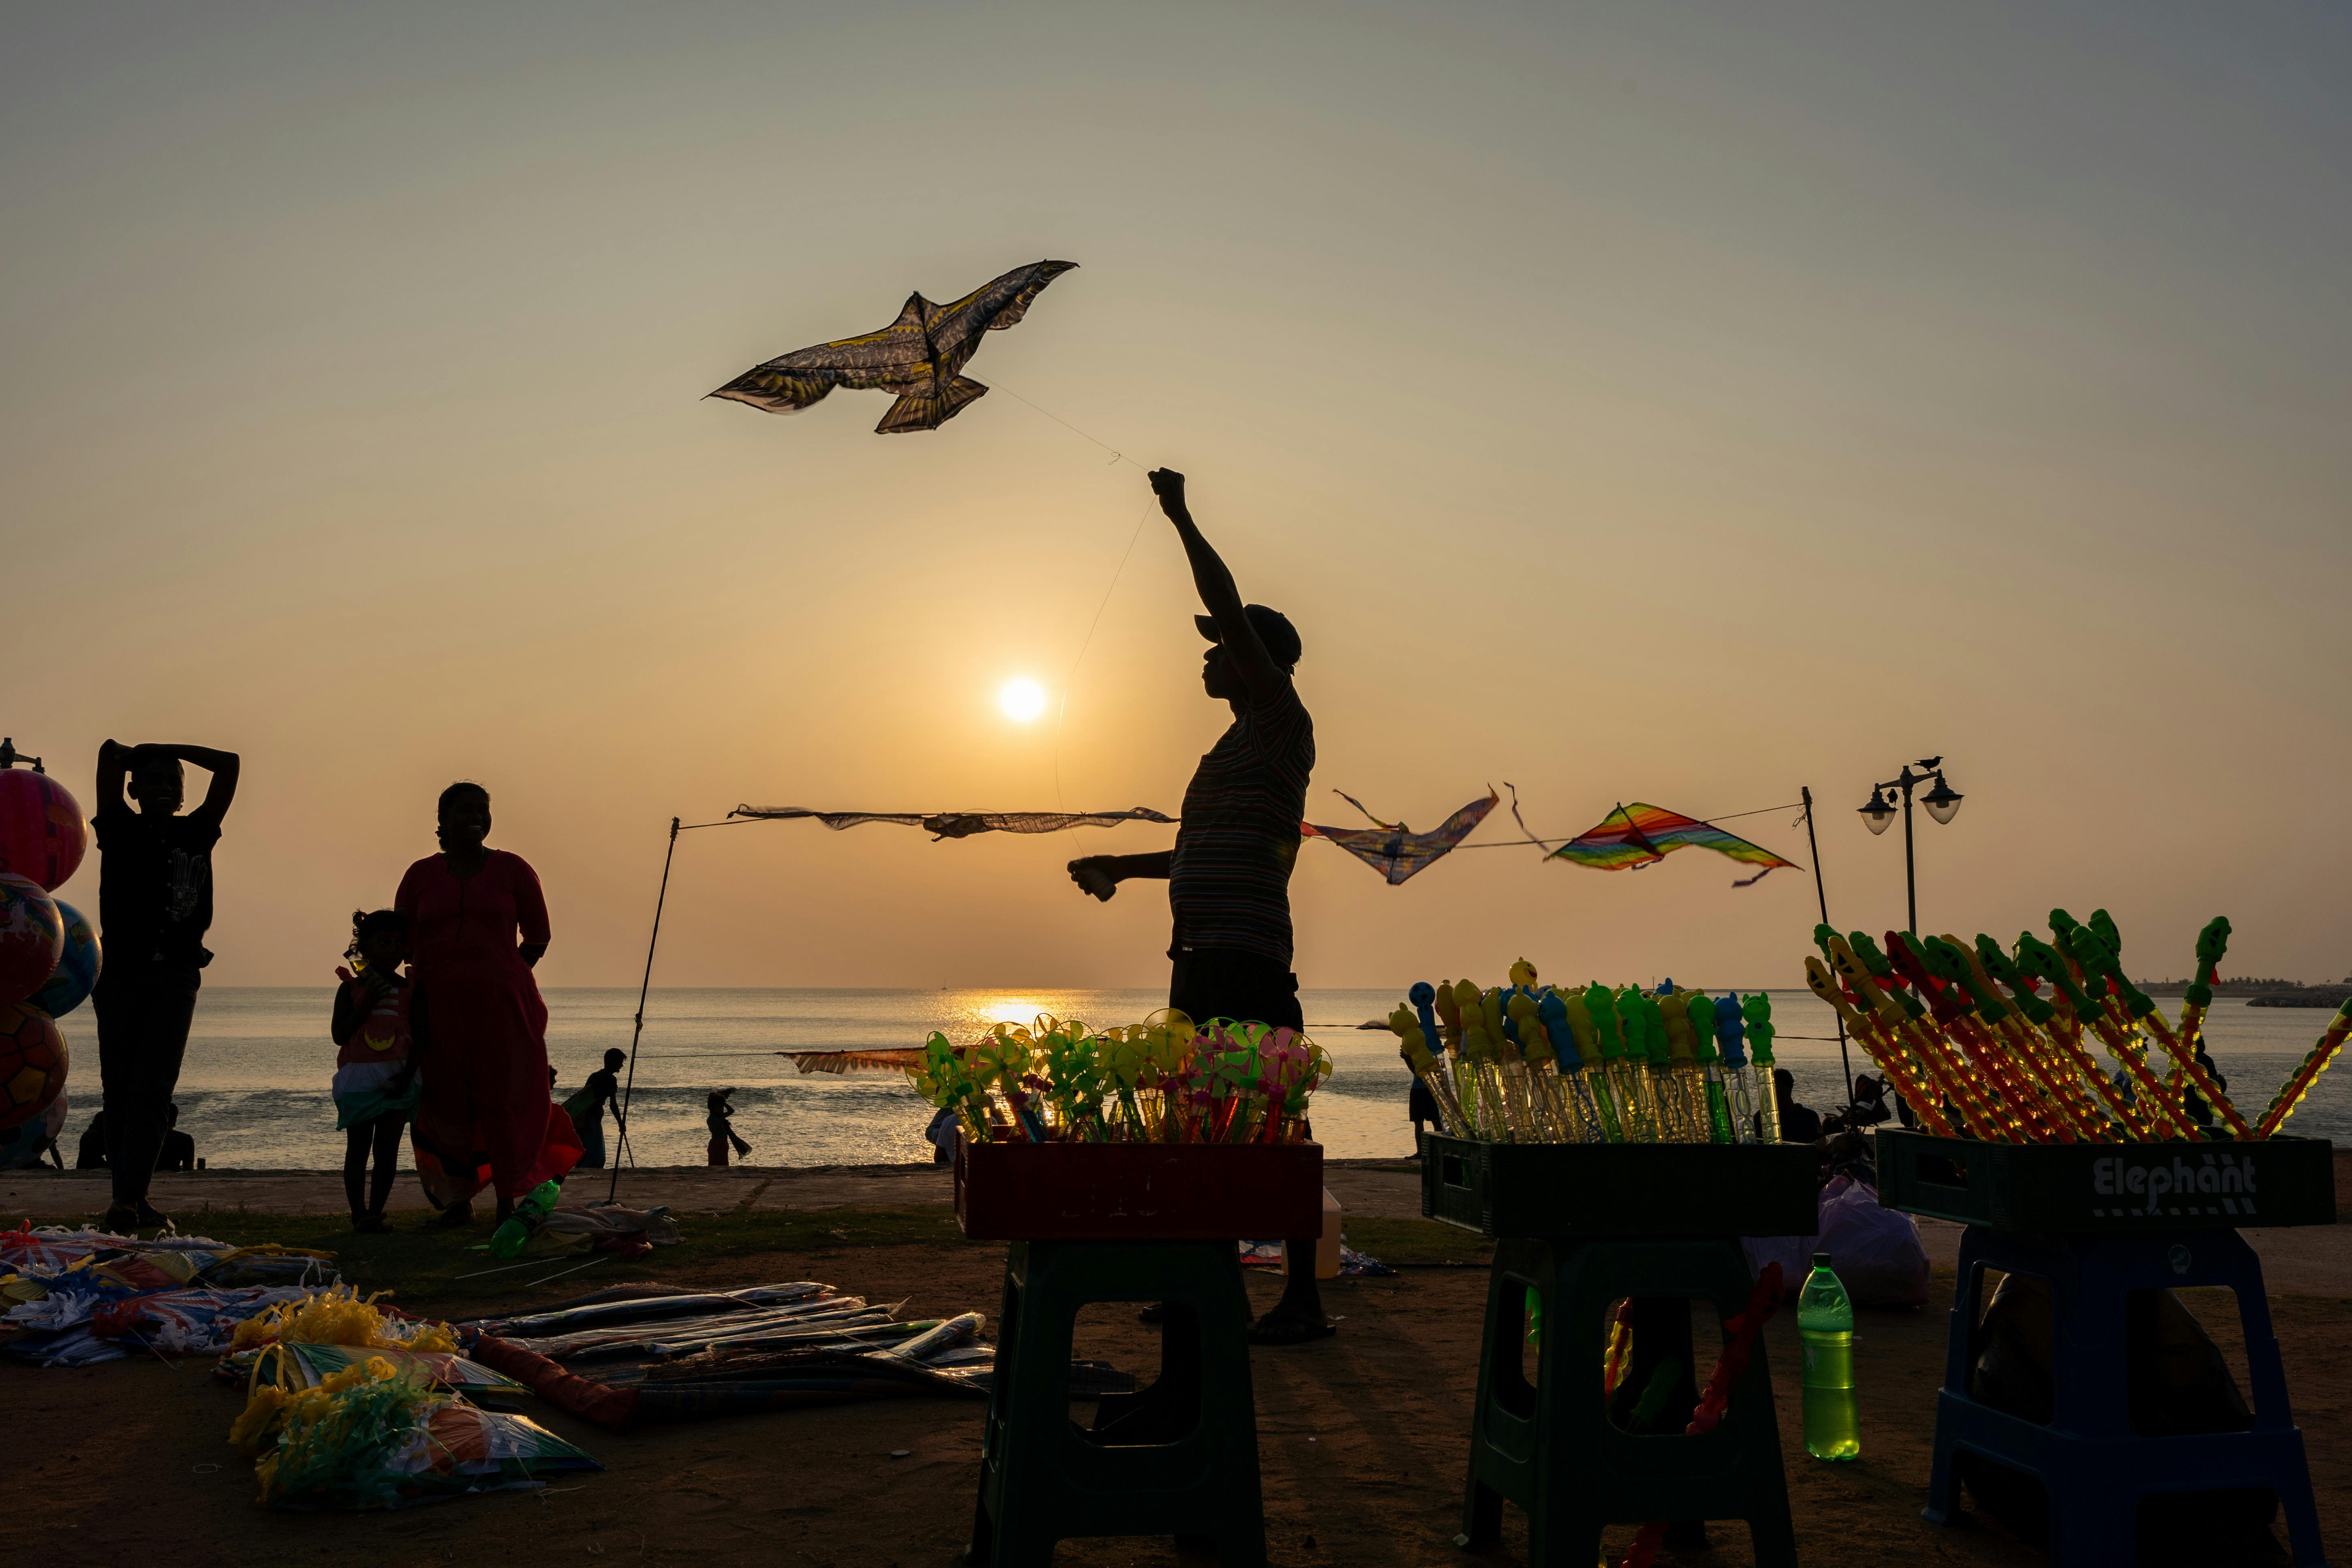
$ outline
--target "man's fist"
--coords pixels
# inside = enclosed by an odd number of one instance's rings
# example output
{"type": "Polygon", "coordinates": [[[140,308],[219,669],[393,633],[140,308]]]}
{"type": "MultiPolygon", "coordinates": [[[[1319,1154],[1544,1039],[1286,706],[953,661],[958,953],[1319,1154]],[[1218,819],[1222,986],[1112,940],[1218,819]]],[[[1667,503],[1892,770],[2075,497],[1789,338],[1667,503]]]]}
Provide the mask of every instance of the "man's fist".
{"type": "Polygon", "coordinates": [[[1115,895],[1118,879],[1104,864],[1107,858],[1092,857],[1072,860],[1067,867],[1071,879],[1082,890],[1105,902],[1115,895]]]}
{"type": "Polygon", "coordinates": [[[1185,476],[1172,469],[1160,468],[1150,471],[1148,476],[1156,496],[1160,499],[1163,510],[1172,517],[1181,514],[1185,509],[1185,476]]]}

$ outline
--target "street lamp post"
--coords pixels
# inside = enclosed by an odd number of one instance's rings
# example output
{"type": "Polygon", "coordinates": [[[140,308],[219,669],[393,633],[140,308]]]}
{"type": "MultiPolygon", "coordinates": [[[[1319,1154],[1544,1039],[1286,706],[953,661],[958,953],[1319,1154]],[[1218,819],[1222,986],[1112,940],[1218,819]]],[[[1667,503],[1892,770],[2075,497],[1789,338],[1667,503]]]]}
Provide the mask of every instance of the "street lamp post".
{"type": "Polygon", "coordinates": [[[1916,862],[1912,810],[1914,788],[1933,779],[1934,788],[1919,800],[1937,824],[1948,824],[1956,815],[1964,797],[1947,784],[1939,755],[1905,764],[1896,779],[1874,785],[1868,804],[1858,809],[1873,835],[1883,834],[1895,815],[1895,795],[1899,791],[1905,834],[1907,921],[1906,931],[1916,935],[1916,862]]]}

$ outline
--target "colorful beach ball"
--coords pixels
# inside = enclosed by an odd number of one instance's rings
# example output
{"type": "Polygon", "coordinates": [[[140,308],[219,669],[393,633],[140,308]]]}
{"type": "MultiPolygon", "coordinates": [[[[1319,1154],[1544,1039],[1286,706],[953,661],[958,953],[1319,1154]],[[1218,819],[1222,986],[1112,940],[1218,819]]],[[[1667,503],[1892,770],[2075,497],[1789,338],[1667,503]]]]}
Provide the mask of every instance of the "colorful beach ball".
{"type": "Polygon", "coordinates": [[[0,1128],[14,1127],[45,1112],[62,1090],[68,1075],[68,1055],[64,1038],[51,1017],[37,1009],[22,1003],[0,1007],[0,1128]]]}
{"type": "Polygon", "coordinates": [[[55,1019],[66,1016],[88,998],[101,970],[102,954],[100,941],[88,919],[74,907],[59,899],[54,901],[63,925],[63,941],[59,960],[49,978],[29,998],[30,1003],[55,1019]]]}
{"type": "Polygon", "coordinates": [[[56,968],[63,948],[63,923],[55,902],[40,886],[19,875],[0,873],[0,1003],[21,1003],[46,984],[56,968]]]}
{"type": "Polygon", "coordinates": [[[74,797],[54,779],[42,773],[12,767],[0,770],[0,872],[26,877],[46,890],[54,890],[72,876],[83,858],[88,840],[86,819],[74,797]]]}
{"type": "Polygon", "coordinates": [[[31,1167],[41,1165],[46,1150],[60,1135],[68,1114],[69,1095],[59,1091],[43,1113],[12,1128],[0,1128],[0,1170],[31,1167]]]}

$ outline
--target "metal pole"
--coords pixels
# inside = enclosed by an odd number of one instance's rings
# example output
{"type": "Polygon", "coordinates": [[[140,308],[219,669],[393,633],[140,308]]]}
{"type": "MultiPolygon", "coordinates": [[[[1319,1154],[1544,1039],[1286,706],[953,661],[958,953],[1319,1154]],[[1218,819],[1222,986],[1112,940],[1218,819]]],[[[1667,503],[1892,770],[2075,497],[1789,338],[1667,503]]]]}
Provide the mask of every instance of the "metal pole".
{"type": "Polygon", "coordinates": [[[627,1116],[633,1092],[635,1064],[644,1023],[644,1014],[667,891],[667,885],[680,825],[679,818],[673,816],[669,828],[669,836],[637,1009],[635,1017],[626,1082],[618,1118],[620,1130],[614,1155],[607,1202],[614,1201],[622,1164],[628,1152],[627,1116]]]}
{"type": "Polygon", "coordinates": [[[1912,795],[1913,780],[1906,764],[1899,781],[1902,785],[1906,851],[1907,922],[1906,931],[1916,939],[1917,932],[1915,857],[1914,852],[1912,795]]]}
{"type": "MultiPolygon", "coordinates": [[[[1811,807],[1812,803],[1809,786],[1801,786],[1801,795],[1805,809],[1805,818],[1817,889],[1817,896],[1823,925],[1830,923],[1811,807]]],[[[1847,1103],[1852,1103],[1854,1079],[1852,1070],[1842,1015],[1832,1012],[1840,1050],[1847,1103]]]]}

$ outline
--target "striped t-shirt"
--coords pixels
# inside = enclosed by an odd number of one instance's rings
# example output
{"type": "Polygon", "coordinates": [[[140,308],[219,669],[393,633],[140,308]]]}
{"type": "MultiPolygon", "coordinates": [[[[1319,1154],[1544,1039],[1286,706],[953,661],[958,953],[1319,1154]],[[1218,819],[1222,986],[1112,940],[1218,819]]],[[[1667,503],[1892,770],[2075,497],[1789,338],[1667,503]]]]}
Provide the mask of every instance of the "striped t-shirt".
{"type": "Polygon", "coordinates": [[[1312,720],[1287,680],[1277,696],[1262,703],[1245,702],[1236,720],[1202,760],[1185,795],[1170,870],[1170,893],[1174,930],[1170,956],[1187,949],[1227,949],[1255,953],[1290,968],[1294,947],[1286,887],[1298,849],[1306,792],[1315,756],[1312,720]]]}

